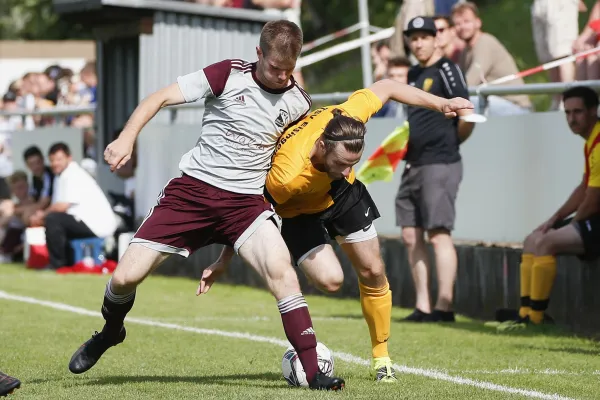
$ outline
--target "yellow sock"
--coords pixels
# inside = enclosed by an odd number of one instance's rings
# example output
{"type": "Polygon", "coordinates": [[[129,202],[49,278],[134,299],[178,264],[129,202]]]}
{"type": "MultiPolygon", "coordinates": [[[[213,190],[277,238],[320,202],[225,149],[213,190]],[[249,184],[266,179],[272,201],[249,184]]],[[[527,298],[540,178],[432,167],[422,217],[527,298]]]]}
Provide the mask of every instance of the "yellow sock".
{"type": "Polygon", "coordinates": [[[556,274],[556,260],[554,256],[540,256],[534,258],[534,261],[532,269],[531,300],[531,307],[532,309],[529,315],[530,321],[536,324],[540,324],[543,320],[544,312],[548,306],[550,296],[556,274]]]}
{"type": "Polygon", "coordinates": [[[522,255],[520,267],[520,286],[521,306],[519,310],[519,315],[522,319],[528,316],[531,310],[530,304],[531,286],[531,280],[532,268],[534,260],[534,255],[530,253],[523,253],[522,255]]]}
{"type": "Polygon", "coordinates": [[[378,288],[373,288],[365,286],[359,281],[360,297],[363,314],[369,328],[372,346],[372,352],[373,358],[385,357],[389,357],[387,342],[390,335],[392,300],[392,294],[389,288],[389,284],[386,279],[385,286],[378,288]]]}

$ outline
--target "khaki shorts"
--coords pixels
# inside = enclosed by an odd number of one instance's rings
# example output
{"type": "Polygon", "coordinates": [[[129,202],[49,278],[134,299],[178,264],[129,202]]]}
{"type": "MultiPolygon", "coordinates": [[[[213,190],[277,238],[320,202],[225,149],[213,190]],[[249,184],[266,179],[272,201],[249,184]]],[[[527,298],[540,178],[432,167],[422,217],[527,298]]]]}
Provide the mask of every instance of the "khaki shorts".
{"type": "Polygon", "coordinates": [[[572,54],[572,45],[578,36],[578,0],[535,0],[531,8],[532,27],[536,51],[539,61],[543,63],[572,54]]]}

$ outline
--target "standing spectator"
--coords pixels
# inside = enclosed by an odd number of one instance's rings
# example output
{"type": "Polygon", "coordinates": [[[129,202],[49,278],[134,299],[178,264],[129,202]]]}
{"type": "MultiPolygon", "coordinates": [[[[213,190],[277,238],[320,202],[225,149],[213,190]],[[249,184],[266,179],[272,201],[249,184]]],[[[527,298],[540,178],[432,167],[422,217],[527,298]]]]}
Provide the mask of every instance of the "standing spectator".
{"type": "Polygon", "coordinates": [[[441,55],[451,60],[452,62],[457,63],[460,61],[460,55],[465,46],[464,42],[456,36],[456,32],[451,20],[449,17],[437,15],[433,17],[437,31],[437,43],[438,49],[441,53],[441,55]]]}
{"type": "Polygon", "coordinates": [[[464,0],[434,0],[434,4],[435,12],[438,15],[444,15],[442,16],[450,15],[453,6],[458,3],[466,1],[464,0]]]}
{"type": "Polygon", "coordinates": [[[390,50],[388,42],[386,40],[382,40],[372,45],[371,50],[372,61],[374,66],[373,73],[374,77],[374,81],[378,81],[386,77],[387,70],[388,66],[388,61],[390,57],[390,50]]]}
{"type": "MultiPolygon", "coordinates": [[[[472,133],[473,124],[457,119],[448,119],[430,110],[408,106],[408,120],[410,128],[410,137],[401,184],[396,199],[396,220],[402,231],[402,239],[407,249],[417,296],[415,311],[408,317],[407,321],[455,321],[452,309],[454,284],[457,270],[457,255],[450,233],[454,229],[456,196],[462,177],[462,163],[458,145],[472,133]],[[438,280],[438,298],[432,313],[429,297],[428,280],[428,259],[425,241],[425,231],[434,248],[438,280]]],[[[458,66],[436,52],[436,28],[433,19],[428,17],[418,17],[411,20],[405,33],[408,37],[411,50],[420,63],[411,68],[408,75],[409,84],[438,96],[448,98],[459,97],[468,98],[468,90],[461,71],[458,66]]]]}
{"type": "MultiPolygon", "coordinates": [[[[492,35],[481,31],[482,23],[479,17],[477,6],[472,2],[468,1],[454,5],[452,13],[452,18],[458,36],[467,43],[461,55],[459,64],[466,73],[466,79],[469,86],[476,86],[509,75],[519,73],[513,58],[503,45],[492,35]]],[[[529,113],[531,104],[527,95],[510,95],[501,97],[495,96],[488,96],[490,115],[508,115],[529,113]]],[[[513,85],[523,85],[524,81],[521,77],[507,83],[513,85]]],[[[471,99],[476,108],[479,100],[477,96],[471,99]]]]}
{"type": "Polygon", "coordinates": [[[418,16],[433,16],[435,12],[434,4],[433,0],[403,0],[394,23],[395,29],[395,33],[390,39],[390,47],[392,56],[400,56],[409,57],[409,51],[406,39],[403,33],[407,27],[409,21],[418,16]]]}
{"type": "MultiPolygon", "coordinates": [[[[573,52],[576,53],[591,49],[597,47],[599,43],[599,39],[598,32],[591,27],[592,22],[600,20],[600,0],[597,0],[594,4],[584,29],[573,43],[572,48],[573,52]]],[[[576,62],[576,78],[578,81],[589,80],[595,80],[600,78],[600,56],[596,54],[587,57],[576,62]]],[[[585,11],[585,4],[580,2],[580,11],[585,11]]]]}
{"type": "MultiPolygon", "coordinates": [[[[407,58],[403,57],[396,57],[388,60],[387,78],[392,79],[401,83],[406,84],[408,83],[408,74],[411,64],[407,58]]],[[[373,115],[373,117],[386,117],[405,120],[407,115],[407,105],[391,100],[384,104],[380,111],[373,115]]]]}
{"type": "Polygon", "coordinates": [[[38,211],[32,218],[32,222],[46,227],[46,239],[51,265],[54,269],[71,264],[67,252],[68,241],[76,238],[97,237],[103,238],[114,235],[117,225],[117,221],[110,204],[102,190],[94,179],[72,159],[68,146],[63,143],[56,143],[49,149],[49,155],[52,171],[57,176],[51,206],[44,211],[38,211]]]}
{"type": "MultiPolygon", "coordinates": [[[[578,31],[578,0],[535,0],[531,8],[531,14],[533,34],[537,56],[540,63],[545,63],[553,60],[571,55],[573,42],[577,39],[578,31]]],[[[552,82],[572,82],[575,77],[575,64],[571,62],[563,64],[556,68],[552,68],[547,71],[552,82]]],[[[554,99],[551,109],[555,110],[559,108],[561,95],[557,94],[554,99]]]]}

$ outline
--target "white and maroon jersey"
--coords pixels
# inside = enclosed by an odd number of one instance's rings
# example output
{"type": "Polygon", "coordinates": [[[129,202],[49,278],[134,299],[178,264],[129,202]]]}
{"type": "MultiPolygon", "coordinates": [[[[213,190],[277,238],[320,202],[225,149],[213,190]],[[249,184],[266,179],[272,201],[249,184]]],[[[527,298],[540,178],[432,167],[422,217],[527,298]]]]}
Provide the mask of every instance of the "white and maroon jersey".
{"type": "Polygon", "coordinates": [[[309,95],[293,81],[285,88],[277,90],[267,88],[259,82],[255,75],[256,63],[251,63],[241,60],[225,60],[193,73],[178,77],[177,81],[186,102],[193,102],[205,97],[205,111],[199,139],[195,147],[182,157],[179,167],[182,172],[219,188],[236,193],[249,194],[263,194],[266,176],[271,164],[271,159],[276,143],[286,127],[304,116],[309,111],[311,104],[309,95]]]}

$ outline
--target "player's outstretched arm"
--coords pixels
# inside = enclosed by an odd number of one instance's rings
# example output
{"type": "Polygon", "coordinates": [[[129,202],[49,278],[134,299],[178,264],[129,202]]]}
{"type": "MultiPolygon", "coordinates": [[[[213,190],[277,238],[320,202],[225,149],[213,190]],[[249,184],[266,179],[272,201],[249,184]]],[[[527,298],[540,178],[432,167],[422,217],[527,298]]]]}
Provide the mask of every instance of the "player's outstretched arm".
{"type": "Polygon", "coordinates": [[[389,99],[413,106],[421,107],[444,113],[446,117],[451,118],[461,115],[465,115],[473,112],[474,105],[468,100],[460,97],[448,99],[433,95],[422,90],[390,79],[383,79],[373,84],[369,88],[381,101],[384,105],[389,99]]]}
{"type": "Polygon", "coordinates": [[[177,82],[153,93],[144,99],[136,108],[130,117],[119,137],[108,145],[104,153],[105,160],[109,165],[112,171],[121,168],[131,157],[133,150],[133,146],[137,137],[143,128],[158,112],[161,108],[172,105],[181,104],[186,102],[177,82]]]}

